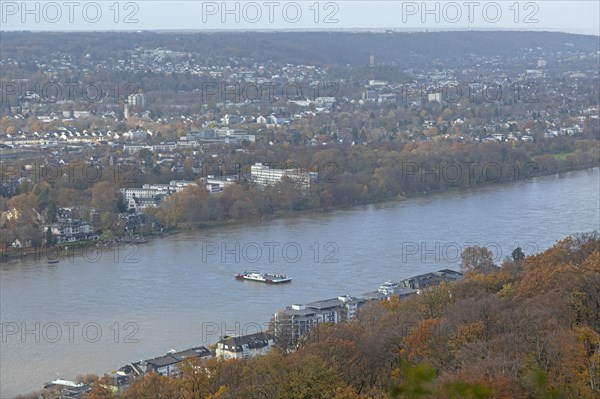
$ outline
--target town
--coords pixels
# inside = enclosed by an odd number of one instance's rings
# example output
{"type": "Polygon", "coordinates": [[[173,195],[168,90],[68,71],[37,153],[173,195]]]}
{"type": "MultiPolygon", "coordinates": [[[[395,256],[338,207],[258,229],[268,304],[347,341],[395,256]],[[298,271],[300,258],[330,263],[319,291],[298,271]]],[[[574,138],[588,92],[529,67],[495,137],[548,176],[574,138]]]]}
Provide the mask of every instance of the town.
{"type": "MultiPolygon", "coordinates": [[[[1,162],[0,196],[7,199],[1,204],[2,260],[64,243],[112,242],[116,239],[137,239],[163,231],[273,217],[285,213],[311,209],[322,210],[475,185],[523,180],[563,171],[588,168],[598,165],[596,136],[600,112],[591,89],[598,85],[597,50],[580,37],[569,37],[573,42],[556,49],[554,41],[513,55],[450,57],[441,48],[439,58],[416,56],[404,64],[390,60],[391,54],[366,51],[363,58],[338,67],[240,56],[203,58],[194,51],[176,48],[166,35],[151,47],[145,34],[128,35],[141,44],[137,47],[116,40],[124,59],[102,58],[106,44],[77,58],[67,49],[58,53],[41,52],[25,71],[21,66],[26,61],[8,41],[3,43],[0,134],[1,162]],[[190,209],[190,201],[206,201],[205,208],[190,209]],[[159,89],[153,76],[167,78],[159,89]],[[187,83],[180,89],[175,89],[180,78],[187,83]]],[[[380,34],[382,40],[404,40],[403,34],[380,34]]],[[[425,36],[419,38],[425,47],[438,45],[425,36]]]]}
{"type": "MultiPolygon", "coordinates": [[[[467,22],[464,30],[345,29],[303,30],[299,25],[282,31],[182,29],[144,30],[118,24],[124,31],[77,31],[1,30],[0,35],[0,252],[2,340],[1,396],[30,399],[203,398],[325,398],[340,399],[597,397],[600,359],[598,298],[600,126],[598,36],[555,31],[478,28],[467,22]],[[143,338],[129,343],[131,328],[143,338]]],[[[61,5],[2,4],[7,22],[44,17],[61,5]]],[[[406,4],[400,19],[447,18],[452,6],[406,4]]],[[[108,4],[103,17],[121,20],[136,3],[108,4]]],[[[304,18],[327,18],[335,3],[305,6],[304,18]]],[[[535,4],[511,4],[503,18],[521,20],[535,4]]],[[[203,19],[214,23],[226,5],[207,2],[203,19]]],[[[245,19],[253,5],[235,6],[245,19]]],[[[590,14],[576,18],[583,30],[590,14]]],[[[225,11],[227,21],[241,16],[225,11]]]]}

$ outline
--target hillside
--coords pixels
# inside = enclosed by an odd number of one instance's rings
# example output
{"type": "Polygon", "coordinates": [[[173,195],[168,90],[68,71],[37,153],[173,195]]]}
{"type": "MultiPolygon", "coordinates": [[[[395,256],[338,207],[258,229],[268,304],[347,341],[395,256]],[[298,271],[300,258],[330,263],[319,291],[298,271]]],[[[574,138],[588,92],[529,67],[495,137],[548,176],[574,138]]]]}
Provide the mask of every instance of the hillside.
{"type": "Polygon", "coordinates": [[[242,32],[182,33],[154,32],[126,33],[121,32],[63,33],[0,32],[0,50],[3,58],[24,58],[55,53],[74,53],[82,56],[88,53],[113,55],[122,51],[139,47],[150,48],[167,48],[177,51],[198,53],[206,57],[242,57],[261,62],[271,61],[289,63],[328,65],[367,65],[370,54],[374,54],[378,63],[407,65],[416,58],[433,56],[450,61],[470,54],[478,56],[507,55],[516,55],[533,49],[541,54],[548,53],[581,51],[590,53],[599,50],[598,37],[550,32],[503,32],[463,31],[457,32],[380,33],[322,32],[242,32]]]}

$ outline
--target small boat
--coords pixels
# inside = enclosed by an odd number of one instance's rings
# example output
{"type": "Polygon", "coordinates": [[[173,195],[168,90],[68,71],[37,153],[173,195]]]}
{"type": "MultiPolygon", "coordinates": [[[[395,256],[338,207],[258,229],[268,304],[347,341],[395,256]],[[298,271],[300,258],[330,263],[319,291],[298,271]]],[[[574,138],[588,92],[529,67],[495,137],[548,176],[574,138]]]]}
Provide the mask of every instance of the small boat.
{"type": "Polygon", "coordinates": [[[386,281],[379,287],[378,292],[388,295],[394,294],[400,288],[400,284],[398,282],[394,281],[386,281]]]}
{"type": "Polygon", "coordinates": [[[290,278],[285,275],[281,274],[261,273],[257,271],[253,271],[249,272],[247,271],[242,274],[239,273],[235,275],[235,278],[241,280],[246,280],[260,282],[270,284],[277,284],[291,282],[293,278],[290,278]]]}
{"type": "Polygon", "coordinates": [[[54,264],[59,263],[59,260],[57,259],[51,259],[47,260],[47,263],[50,264],[54,264]]]}

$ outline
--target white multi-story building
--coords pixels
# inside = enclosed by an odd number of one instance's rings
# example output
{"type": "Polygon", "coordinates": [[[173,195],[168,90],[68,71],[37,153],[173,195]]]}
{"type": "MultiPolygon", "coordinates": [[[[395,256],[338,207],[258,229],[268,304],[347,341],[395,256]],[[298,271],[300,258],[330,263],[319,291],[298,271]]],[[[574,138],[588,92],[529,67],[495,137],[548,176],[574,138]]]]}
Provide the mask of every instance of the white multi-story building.
{"type": "Polygon", "coordinates": [[[160,199],[178,192],[189,186],[197,186],[197,183],[192,181],[172,181],[168,184],[145,184],[140,188],[124,188],[120,189],[124,199],[127,204],[128,210],[140,211],[149,207],[155,207],[159,205],[160,199]]]}
{"type": "Polygon", "coordinates": [[[305,172],[295,169],[276,169],[270,166],[260,163],[251,164],[251,179],[256,184],[263,187],[271,186],[275,184],[283,181],[300,185],[302,189],[309,189],[311,181],[317,178],[317,173],[313,172],[305,172]]]}
{"type": "Polygon", "coordinates": [[[146,99],[144,94],[140,93],[135,93],[137,94],[132,94],[128,96],[128,100],[127,101],[129,105],[135,106],[144,107],[146,103],[146,99]]]}
{"type": "Polygon", "coordinates": [[[295,345],[301,337],[308,332],[315,326],[321,323],[338,323],[345,320],[351,320],[355,318],[359,307],[365,302],[365,300],[347,296],[341,296],[336,298],[312,302],[305,305],[299,305],[299,304],[288,306],[274,315],[274,330],[278,338],[295,345]]]}
{"type": "Polygon", "coordinates": [[[190,186],[197,185],[197,183],[192,181],[172,181],[168,184],[145,184],[140,188],[122,188],[121,191],[126,202],[135,197],[138,198],[153,198],[160,195],[167,196],[183,190],[185,187],[190,186]]]}
{"type": "Polygon", "coordinates": [[[228,176],[216,177],[212,175],[208,175],[207,177],[203,179],[205,187],[210,194],[217,194],[224,191],[225,188],[237,182],[237,176],[228,176]]]}

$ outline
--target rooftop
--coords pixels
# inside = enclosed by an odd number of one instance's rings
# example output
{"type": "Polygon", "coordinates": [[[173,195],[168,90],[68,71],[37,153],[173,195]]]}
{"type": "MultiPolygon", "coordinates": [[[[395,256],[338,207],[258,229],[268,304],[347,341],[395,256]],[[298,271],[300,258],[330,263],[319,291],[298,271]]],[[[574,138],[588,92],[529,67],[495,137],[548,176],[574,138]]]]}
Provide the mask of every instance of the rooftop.
{"type": "Polygon", "coordinates": [[[242,346],[246,345],[250,348],[261,348],[269,345],[269,341],[274,340],[274,335],[263,332],[253,334],[233,337],[225,337],[220,340],[218,344],[225,345],[231,348],[235,351],[238,352],[242,351],[242,346]]]}

